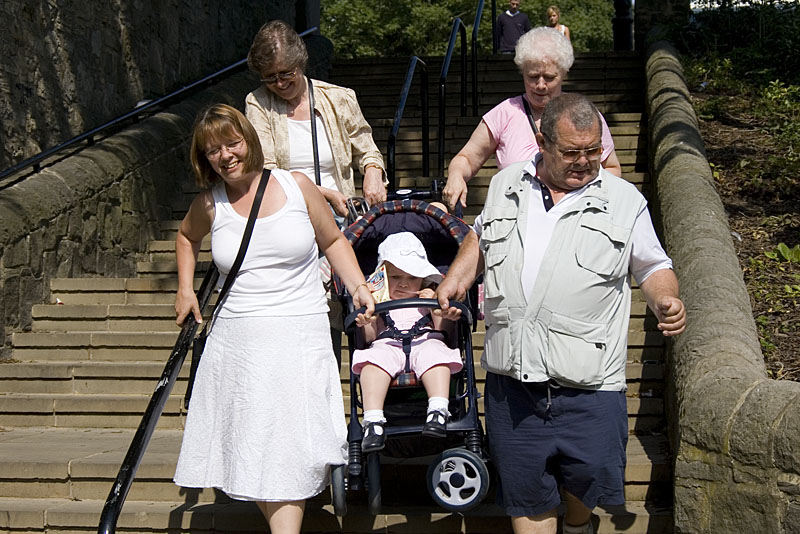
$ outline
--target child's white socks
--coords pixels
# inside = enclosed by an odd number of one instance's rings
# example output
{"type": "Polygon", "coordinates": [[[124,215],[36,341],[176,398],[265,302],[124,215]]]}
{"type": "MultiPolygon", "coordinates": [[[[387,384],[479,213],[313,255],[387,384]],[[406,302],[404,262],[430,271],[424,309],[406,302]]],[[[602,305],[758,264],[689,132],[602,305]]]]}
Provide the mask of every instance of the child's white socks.
{"type": "Polygon", "coordinates": [[[438,411],[448,416],[450,415],[448,410],[449,402],[448,398],[440,397],[429,397],[427,411],[429,413],[432,411],[438,411]]]}
{"type": "Polygon", "coordinates": [[[380,409],[373,409],[371,410],[365,410],[363,416],[363,421],[366,422],[381,423],[385,423],[386,421],[384,414],[384,410],[380,409]]]}

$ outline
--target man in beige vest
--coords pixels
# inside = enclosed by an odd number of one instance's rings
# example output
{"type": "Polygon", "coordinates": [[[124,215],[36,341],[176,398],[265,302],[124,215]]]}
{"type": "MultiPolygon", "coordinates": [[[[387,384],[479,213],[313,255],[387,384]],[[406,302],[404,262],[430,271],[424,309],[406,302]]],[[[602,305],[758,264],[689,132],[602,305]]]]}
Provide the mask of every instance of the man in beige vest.
{"type": "Polygon", "coordinates": [[[484,208],[437,292],[443,315],[455,320],[460,312],[447,306],[450,298],[461,298],[478,275],[484,274],[486,336],[481,365],[486,369],[485,404],[489,448],[500,478],[498,501],[511,518],[515,534],[556,534],[557,510],[563,492],[566,502],[563,533],[592,534],[591,513],[596,504],[617,505],[624,503],[625,448],[628,436],[625,371],[631,276],[637,280],[664,336],[678,335],[685,329],[685,312],[671,262],[657,239],[644,199],[633,185],[601,169],[601,123],[598,111],[586,97],[568,93],[552,100],[544,110],[540,132],[535,135],[542,152],[532,161],[513,164],[493,177],[484,208]]]}

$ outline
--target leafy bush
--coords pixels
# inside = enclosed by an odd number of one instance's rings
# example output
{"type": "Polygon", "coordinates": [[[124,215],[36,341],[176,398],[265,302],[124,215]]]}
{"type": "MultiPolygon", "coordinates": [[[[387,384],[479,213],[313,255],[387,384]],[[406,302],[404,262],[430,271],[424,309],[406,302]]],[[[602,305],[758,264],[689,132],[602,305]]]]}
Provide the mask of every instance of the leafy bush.
{"type": "Polygon", "coordinates": [[[702,0],[695,2],[701,9],[696,10],[689,25],[685,27],[673,28],[673,39],[685,53],[694,57],[729,57],[735,77],[762,85],[779,78],[790,84],[800,84],[800,54],[796,54],[800,46],[800,8],[796,2],[772,0],[702,0]]]}
{"type": "MultiPolygon", "coordinates": [[[[459,16],[467,27],[467,40],[470,41],[477,0],[327,0],[321,4],[321,32],[333,42],[336,55],[343,58],[368,57],[407,57],[413,55],[444,55],[454,19],[459,16]]],[[[611,20],[614,15],[613,2],[606,0],[564,0],[558,2],[561,12],[561,22],[570,28],[572,42],[576,51],[605,51],[613,49],[613,41],[611,20]]],[[[545,25],[545,11],[553,0],[525,0],[520,9],[529,16],[532,26],[545,25]]],[[[486,1],[479,30],[480,53],[488,53],[492,50],[491,27],[491,2],[486,1]]],[[[498,10],[507,9],[507,1],[498,1],[498,10]]]]}
{"type": "Polygon", "coordinates": [[[723,120],[737,114],[735,102],[743,99],[753,103],[749,111],[757,121],[757,126],[770,134],[778,151],[759,166],[747,167],[743,165],[738,169],[753,197],[775,202],[800,200],[800,90],[800,39],[800,9],[797,4],[770,0],[704,0],[699,3],[704,9],[696,13],[688,28],[677,34],[684,49],[684,69],[689,87],[706,93],[705,97],[695,99],[695,107],[698,117],[704,120],[723,120]]]}

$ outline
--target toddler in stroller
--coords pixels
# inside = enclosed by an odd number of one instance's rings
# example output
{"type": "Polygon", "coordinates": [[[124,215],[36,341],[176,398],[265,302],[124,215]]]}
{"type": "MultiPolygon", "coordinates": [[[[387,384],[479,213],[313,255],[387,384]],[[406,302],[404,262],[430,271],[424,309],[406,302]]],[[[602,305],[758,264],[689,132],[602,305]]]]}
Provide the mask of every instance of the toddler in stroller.
{"type": "MultiPolygon", "coordinates": [[[[427,466],[427,489],[434,501],[449,511],[464,512],[478,505],[488,492],[489,478],[483,447],[483,431],[479,415],[471,332],[478,289],[471,290],[467,303],[450,302],[462,310],[460,320],[450,324],[452,331],[446,336],[434,332],[445,325],[435,322],[439,305],[425,281],[437,283],[457,253],[461,242],[471,230],[465,223],[427,202],[407,196],[375,206],[344,231],[354,249],[362,271],[368,275],[382,261],[392,274],[413,279],[413,290],[407,285],[410,280],[394,283],[395,288],[405,287],[407,294],[398,292],[376,304],[375,316],[391,311],[390,319],[400,333],[413,331],[418,320],[430,317],[432,328],[419,324],[416,329],[427,329],[419,340],[408,337],[408,358],[402,348],[402,341],[375,339],[385,330],[393,330],[386,320],[371,329],[355,328],[356,311],[346,292],[340,292],[347,314],[344,320],[350,354],[350,420],[348,426],[348,461],[345,480],[333,478],[332,488],[334,509],[338,515],[346,514],[345,493],[366,489],[369,513],[377,514],[382,506],[381,463],[409,460],[416,466],[427,466]],[[395,344],[392,367],[376,365],[380,383],[371,384],[369,367],[358,362],[379,363],[368,354],[375,346],[395,344]],[[413,365],[421,375],[422,388],[414,379],[413,365]],[[364,440],[366,429],[368,439],[372,430],[382,438],[364,440]],[[370,390],[381,396],[376,402],[369,400],[370,390]],[[369,425],[372,418],[374,422],[385,419],[385,425],[369,425]],[[413,268],[405,257],[416,257],[413,268]],[[424,429],[426,435],[441,438],[431,439],[421,435],[424,429]],[[410,309],[408,320],[401,318],[410,309]],[[429,351],[428,345],[439,347],[429,351]],[[396,379],[390,377],[401,370],[396,379]]],[[[413,483],[412,470],[403,469],[403,481],[392,486],[392,492],[402,484],[413,483]]],[[[386,290],[394,287],[390,279],[386,290]]]]}
{"type": "MultiPolygon", "coordinates": [[[[453,331],[451,322],[432,314],[429,308],[403,308],[381,313],[376,323],[371,323],[363,328],[365,340],[371,346],[354,351],[352,365],[353,373],[360,375],[363,409],[363,429],[362,452],[382,451],[385,444],[384,425],[386,421],[383,408],[385,398],[393,378],[404,371],[418,376],[428,395],[427,417],[421,434],[440,439],[446,436],[446,421],[450,414],[448,410],[449,401],[450,375],[461,371],[462,363],[458,349],[448,347],[444,340],[453,331]]],[[[378,266],[371,279],[374,290],[388,290],[388,300],[410,298],[434,298],[434,290],[427,285],[441,283],[442,275],[428,260],[424,245],[411,232],[400,232],[388,236],[378,247],[378,266]]]]}

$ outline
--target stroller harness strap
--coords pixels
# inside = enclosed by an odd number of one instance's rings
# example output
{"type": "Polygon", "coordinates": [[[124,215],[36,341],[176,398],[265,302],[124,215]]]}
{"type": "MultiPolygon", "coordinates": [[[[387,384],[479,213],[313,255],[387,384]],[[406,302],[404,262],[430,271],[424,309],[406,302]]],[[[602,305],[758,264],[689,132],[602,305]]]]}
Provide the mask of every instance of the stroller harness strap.
{"type": "Polygon", "coordinates": [[[446,331],[429,328],[428,325],[432,323],[432,318],[429,313],[417,320],[411,328],[402,330],[397,328],[394,321],[391,317],[388,312],[381,312],[380,316],[387,328],[377,336],[376,339],[386,339],[390,338],[402,342],[402,349],[405,355],[406,360],[404,373],[411,373],[410,362],[411,342],[415,339],[427,333],[439,333],[443,335],[446,344],[448,336],[446,331]]]}

